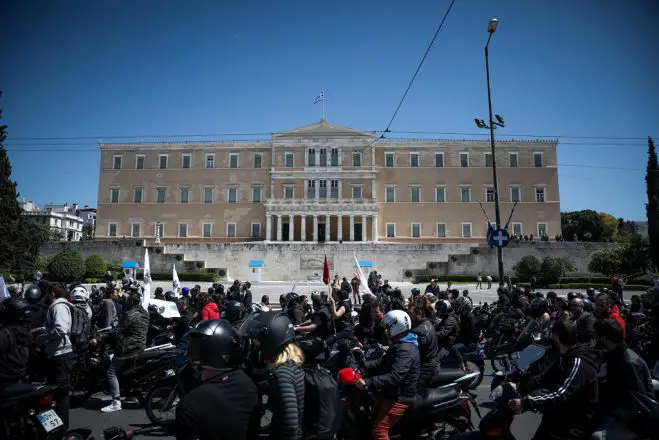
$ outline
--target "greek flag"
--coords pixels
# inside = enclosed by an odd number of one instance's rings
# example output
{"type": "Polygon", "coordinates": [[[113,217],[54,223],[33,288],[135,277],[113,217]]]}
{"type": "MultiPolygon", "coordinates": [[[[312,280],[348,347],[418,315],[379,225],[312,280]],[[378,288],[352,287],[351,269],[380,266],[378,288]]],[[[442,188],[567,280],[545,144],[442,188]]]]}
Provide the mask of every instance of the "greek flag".
{"type": "Polygon", "coordinates": [[[320,91],[322,92],[315,98],[314,103],[315,104],[319,103],[320,102],[324,101],[324,91],[320,91]]]}

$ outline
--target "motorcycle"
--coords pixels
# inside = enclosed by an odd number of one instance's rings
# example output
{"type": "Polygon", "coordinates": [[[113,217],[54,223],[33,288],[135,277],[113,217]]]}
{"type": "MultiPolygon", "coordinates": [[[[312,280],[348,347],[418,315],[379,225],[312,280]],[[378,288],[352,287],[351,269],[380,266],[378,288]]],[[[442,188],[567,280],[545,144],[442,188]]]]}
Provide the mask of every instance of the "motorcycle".
{"type": "Polygon", "coordinates": [[[462,369],[464,364],[464,371],[467,373],[478,373],[469,384],[468,389],[472,390],[477,388],[482,382],[484,377],[485,371],[484,351],[477,347],[466,347],[460,350],[463,365],[459,365],[458,358],[454,355],[450,354],[440,360],[440,366],[444,369],[448,368],[457,369],[462,369]]]}

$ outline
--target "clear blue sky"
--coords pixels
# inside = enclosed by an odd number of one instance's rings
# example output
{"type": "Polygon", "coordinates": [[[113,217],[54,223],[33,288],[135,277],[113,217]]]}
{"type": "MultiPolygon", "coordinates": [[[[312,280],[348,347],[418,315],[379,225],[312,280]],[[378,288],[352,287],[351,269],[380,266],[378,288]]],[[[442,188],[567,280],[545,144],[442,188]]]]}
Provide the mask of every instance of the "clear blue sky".
{"type": "MultiPolygon", "coordinates": [[[[4,123],[9,125],[9,136],[17,138],[92,137],[84,140],[6,141],[21,196],[41,203],[72,201],[92,205],[96,204],[99,153],[93,150],[102,136],[280,131],[318,121],[321,107],[312,101],[322,88],[326,89],[328,119],[333,123],[369,130],[384,129],[450,1],[443,0],[421,1],[384,0],[294,1],[73,1],[51,2],[24,0],[4,2],[0,14],[0,79],[4,123]],[[31,151],[27,149],[88,151],[31,151]]],[[[491,44],[491,69],[495,112],[504,115],[508,126],[501,133],[644,138],[649,135],[659,136],[659,52],[657,26],[659,3],[655,0],[486,0],[458,0],[391,130],[479,133],[472,119],[488,115],[483,52],[488,18],[498,17],[501,23],[491,44]]],[[[645,219],[645,173],[647,141],[627,140],[561,138],[559,155],[562,210],[595,209],[636,220],[645,219]]]]}

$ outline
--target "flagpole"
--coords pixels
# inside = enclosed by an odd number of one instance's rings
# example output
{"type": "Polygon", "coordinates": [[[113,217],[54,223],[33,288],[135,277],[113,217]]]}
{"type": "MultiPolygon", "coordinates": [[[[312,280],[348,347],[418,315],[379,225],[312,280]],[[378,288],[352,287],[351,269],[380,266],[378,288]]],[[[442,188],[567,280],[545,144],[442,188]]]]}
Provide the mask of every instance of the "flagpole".
{"type": "Polygon", "coordinates": [[[323,89],[322,94],[323,94],[322,105],[322,119],[325,120],[326,120],[325,105],[325,92],[323,89]]]}

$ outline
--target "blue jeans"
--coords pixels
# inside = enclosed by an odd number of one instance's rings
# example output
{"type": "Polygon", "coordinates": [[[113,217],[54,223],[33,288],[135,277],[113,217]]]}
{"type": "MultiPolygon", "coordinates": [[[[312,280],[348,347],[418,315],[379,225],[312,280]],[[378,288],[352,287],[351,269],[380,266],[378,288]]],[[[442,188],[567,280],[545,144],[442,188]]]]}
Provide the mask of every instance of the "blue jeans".
{"type": "Polygon", "coordinates": [[[117,372],[121,370],[125,365],[128,359],[119,359],[113,358],[108,368],[106,373],[106,377],[111,395],[114,400],[120,400],[120,387],[119,382],[117,376],[117,372]]]}

